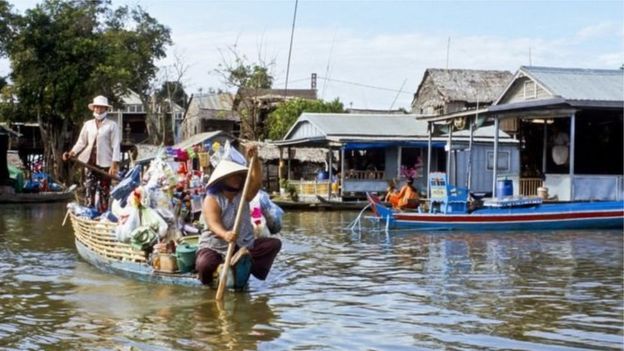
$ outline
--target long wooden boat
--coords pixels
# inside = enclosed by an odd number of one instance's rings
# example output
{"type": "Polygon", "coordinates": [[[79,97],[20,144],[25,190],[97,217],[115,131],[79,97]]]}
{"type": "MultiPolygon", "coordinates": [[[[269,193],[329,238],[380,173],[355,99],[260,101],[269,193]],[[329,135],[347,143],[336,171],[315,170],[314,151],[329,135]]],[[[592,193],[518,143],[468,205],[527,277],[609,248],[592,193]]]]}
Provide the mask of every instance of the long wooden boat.
{"type": "MultiPolygon", "coordinates": [[[[126,277],[148,282],[199,287],[203,287],[195,272],[183,273],[179,272],[165,272],[154,269],[149,263],[149,255],[146,251],[134,248],[132,245],[118,241],[115,236],[115,228],[116,224],[108,222],[101,222],[78,216],[69,211],[69,215],[75,235],[75,244],[78,252],[83,259],[97,268],[105,272],[126,277]]],[[[228,279],[228,288],[238,290],[245,289],[249,274],[239,274],[237,267],[236,279],[228,279]]],[[[247,267],[241,267],[242,271],[249,270],[250,262],[247,267]]],[[[215,282],[211,287],[217,287],[215,282]]]]}
{"type": "Polygon", "coordinates": [[[74,199],[74,189],[69,190],[56,192],[23,193],[0,193],[0,203],[39,203],[62,202],[68,201],[74,199]]]}
{"type": "Polygon", "coordinates": [[[305,211],[306,210],[360,210],[368,205],[368,201],[341,201],[329,200],[317,195],[317,201],[313,202],[272,199],[272,201],[282,209],[297,210],[305,211]]]}
{"type": "Polygon", "coordinates": [[[571,229],[620,229],[624,227],[624,201],[569,202],[565,203],[535,203],[522,206],[477,208],[471,211],[451,213],[435,213],[412,211],[398,211],[381,202],[377,196],[368,193],[368,199],[375,217],[384,222],[388,228],[407,228],[417,230],[454,230],[477,231],[500,230],[548,230],[571,229]]]}
{"type": "Polygon", "coordinates": [[[335,210],[360,210],[368,205],[368,201],[343,201],[329,200],[319,195],[316,196],[319,201],[322,207],[335,210]]]}

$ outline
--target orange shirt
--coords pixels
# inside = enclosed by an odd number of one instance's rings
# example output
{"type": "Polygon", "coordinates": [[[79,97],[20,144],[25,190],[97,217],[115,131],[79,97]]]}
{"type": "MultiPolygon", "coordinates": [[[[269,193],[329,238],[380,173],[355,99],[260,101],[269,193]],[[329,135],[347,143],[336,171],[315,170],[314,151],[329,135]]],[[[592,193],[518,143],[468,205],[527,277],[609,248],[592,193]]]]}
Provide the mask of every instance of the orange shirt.
{"type": "Polygon", "coordinates": [[[419,199],[419,195],[416,189],[408,185],[404,185],[400,191],[391,201],[394,207],[400,209],[407,206],[410,200],[419,199]],[[394,203],[392,200],[396,200],[394,203]]]}

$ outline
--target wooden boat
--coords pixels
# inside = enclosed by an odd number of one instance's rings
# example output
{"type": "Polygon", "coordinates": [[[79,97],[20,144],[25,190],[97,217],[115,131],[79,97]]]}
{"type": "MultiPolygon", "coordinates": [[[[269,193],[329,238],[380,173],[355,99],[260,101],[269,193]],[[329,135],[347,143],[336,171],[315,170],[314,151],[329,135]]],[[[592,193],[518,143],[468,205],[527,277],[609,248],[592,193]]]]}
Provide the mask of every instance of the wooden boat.
{"type": "MultiPolygon", "coordinates": [[[[69,215],[74,232],[76,248],[81,257],[86,261],[102,271],[147,282],[190,286],[203,287],[196,274],[192,272],[183,273],[179,271],[167,272],[154,269],[148,260],[149,256],[148,252],[136,248],[129,244],[118,241],[114,233],[116,224],[108,222],[102,222],[80,217],[69,211],[69,215]]],[[[236,268],[236,279],[228,278],[228,289],[242,290],[246,287],[250,269],[250,260],[240,260],[236,268]]],[[[217,287],[215,282],[212,287],[217,287]]]]}
{"type": "Polygon", "coordinates": [[[272,199],[272,201],[282,209],[297,210],[305,211],[306,210],[360,210],[368,205],[368,201],[340,201],[328,200],[318,195],[316,195],[318,201],[313,202],[303,201],[292,201],[288,200],[272,199]]]}
{"type": "Polygon", "coordinates": [[[368,201],[341,201],[329,200],[319,195],[316,196],[319,201],[322,207],[325,207],[330,209],[341,210],[360,210],[368,205],[368,201]]]}
{"type": "Polygon", "coordinates": [[[74,199],[74,192],[75,188],[71,188],[65,191],[53,192],[25,193],[0,193],[0,203],[39,203],[62,202],[68,201],[74,199]]]}
{"type": "Polygon", "coordinates": [[[369,203],[376,218],[384,222],[387,228],[405,228],[417,230],[454,230],[477,231],[500,230],[548,230],[571,229],[620,229],[624,227],[624,201],[569,202],[555,203],[541,203],[537,201],[528,201],[523,203],[517,199],[515,204],[507,206],[504,202],[498,202],[499,206],[482,207],[472,210],[446,212],[400,211],[393,209],[387,204],[382,203],[378,197],[372,194],[368,194],[369,203]]]}

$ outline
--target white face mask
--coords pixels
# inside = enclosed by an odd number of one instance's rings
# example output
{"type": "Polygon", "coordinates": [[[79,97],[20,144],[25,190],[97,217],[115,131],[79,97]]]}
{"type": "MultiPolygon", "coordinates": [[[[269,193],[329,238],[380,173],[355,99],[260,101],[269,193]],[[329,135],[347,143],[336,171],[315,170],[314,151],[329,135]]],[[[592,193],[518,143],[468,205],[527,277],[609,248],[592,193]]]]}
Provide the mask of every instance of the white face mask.
{"type": "Polygon", "coordinates": [[[98,114],[95,112],[94,111],[93,115],[95,119],[99,120],[103,120],[107,116],[107,112],[104,112],[100,114],[98,114]]]}

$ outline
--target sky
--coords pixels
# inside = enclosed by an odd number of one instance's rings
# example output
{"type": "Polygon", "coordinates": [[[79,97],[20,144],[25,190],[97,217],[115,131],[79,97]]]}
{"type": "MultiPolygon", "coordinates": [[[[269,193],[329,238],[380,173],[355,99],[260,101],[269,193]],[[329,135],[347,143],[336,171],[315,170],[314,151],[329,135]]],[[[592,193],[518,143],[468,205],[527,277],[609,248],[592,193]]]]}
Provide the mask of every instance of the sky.
{"type": "MultiPolygon", "coordinates": [[[[346,107],[362,109],[408,109],[426,68],[486,69],[516,71],[522,65],[616,69],[624,65],[624,1],[381,1],[328,1],[298,0],[288,80],[288,89],[310,89],[312,72],[317,74],[318,97],[327,100],[340,99],[346,107]]],[[[167,58],[157,63],[161,67],[171,67],[177,61],[188,67],[182,81],[188,94],[193,94],[210,89],[227,89],[222,76],[216,71],[220,63],[232,61],[232,50],[247,58],[248,62],[267,64],[274,79],[274,89],[286,87],[289,47],[296,1],[135,0],[112,0],[113,6],[139,5],[160,22],[171,29],[173,44],[168,50],[167,58]]],[[[16,0],[11,3],[20,13],[36,5],[37,0],[16,0]]],[[[0,75],[9,74],[9,63],[0,60],[0,75]]]]}

